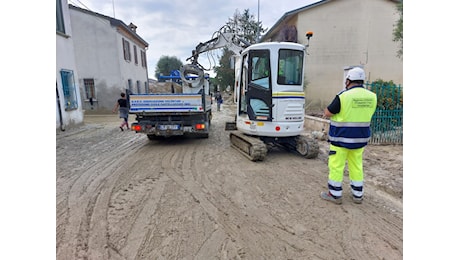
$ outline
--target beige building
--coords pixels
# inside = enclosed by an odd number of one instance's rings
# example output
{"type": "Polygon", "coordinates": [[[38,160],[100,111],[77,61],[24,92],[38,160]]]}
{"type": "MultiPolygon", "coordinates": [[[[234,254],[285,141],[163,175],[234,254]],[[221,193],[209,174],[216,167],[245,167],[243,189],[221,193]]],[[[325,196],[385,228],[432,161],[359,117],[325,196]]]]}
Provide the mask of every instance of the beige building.
{"type": "Polygon", "coordinates": [[[262,37],[261,41],[292,41],[307,44],[306,32],[313,31],[313,36],[309,41],[308,53],[305,64],[306,82],[306,110],[321,110],[326,107],[338,92],[343,89],[344,74],[349,67],[358,66],[363,67],[367,74],[367,80],[371,82],[380,79],[387,81],[391,80],[396,84],[403,84],[403,60],[397,57],[398,43],[393,41],[393,29],[399,17],[396,7],[400,1],[386,0],[323,0],[313,4],[285,13],[269,31],[262,37]]]}

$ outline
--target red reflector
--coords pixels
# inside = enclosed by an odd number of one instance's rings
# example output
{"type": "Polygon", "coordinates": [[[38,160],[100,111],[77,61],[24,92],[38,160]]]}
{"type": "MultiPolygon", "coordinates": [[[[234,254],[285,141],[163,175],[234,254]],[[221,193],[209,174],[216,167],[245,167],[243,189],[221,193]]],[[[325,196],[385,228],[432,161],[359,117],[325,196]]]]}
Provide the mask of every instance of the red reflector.
{"type": "Polygon", "coordinates": [[[196,124],[195,127],[195,129],[200,130],[205,129],[205,124],[196,124]]]}
{"type": "Polygon", "coordinates": [[[276,131],[280,131],[281,127],[280,129],[280,126],[276,126],[275,129],[276,131]]]}
{"type": "Polygon", "coordinates": [[[137,131],[141,131],[142,129],[143,128],[139,125],[132,125],[131,129],[132,127],[132,130],[137,131]]]}

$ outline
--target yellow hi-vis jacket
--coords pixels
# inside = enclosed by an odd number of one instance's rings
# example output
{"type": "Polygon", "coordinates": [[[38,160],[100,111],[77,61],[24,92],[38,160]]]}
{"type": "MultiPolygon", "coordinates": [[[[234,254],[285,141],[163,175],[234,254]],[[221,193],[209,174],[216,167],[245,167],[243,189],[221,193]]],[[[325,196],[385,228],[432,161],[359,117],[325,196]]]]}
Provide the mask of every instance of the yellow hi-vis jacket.
{"type": "Polygon", "coordinates": [[[362,86],[356,86],[339,93],[338,95],[340,102],[340,112],[333,115],[330,119],[329,140],[333,145],[346,148],[353,149],[364,147],[368,142],[371,136],[370,123],[373,115],[376,109],[377,101],[376,94],[366,89],[362,86]]]}

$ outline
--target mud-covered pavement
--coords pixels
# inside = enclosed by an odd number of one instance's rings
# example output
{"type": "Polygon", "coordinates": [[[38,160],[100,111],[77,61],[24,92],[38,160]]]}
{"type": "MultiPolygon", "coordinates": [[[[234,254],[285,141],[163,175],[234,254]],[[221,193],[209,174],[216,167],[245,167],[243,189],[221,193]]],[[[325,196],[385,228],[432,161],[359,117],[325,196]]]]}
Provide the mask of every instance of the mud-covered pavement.
{"type": "MultiPolygon", "coordinates": [[[[368,146],[365,152],[365,199],[362,205],[354,204],[349,196],[345,196],[342,205],[335,205],[319,198],[320,192],[327,189],[327,142],[320,141],[320,153],[318,159],[306,159],[279,149],[270,149],[264,162],[251,162],[229,145],[229,132],[224,130],[225,122],[233,120],[233,109],[225,104],[221,112],[213,111],[212,130],[208,139],[190,139],[178,138],[150,142],[146,136],[129,131],[121,132],[118,126],[121,120],[115,115],[85,116],[85,125],[56,133],[56,260],[81,259],[317,259],[403,259],[403,209],[402,204],[403,146],[368,146]]],[[[350,194],[347,175],[344,182],[344,195],[350,194]]],[[[130,124],[135,119],[130,114],[130,124]]]]}

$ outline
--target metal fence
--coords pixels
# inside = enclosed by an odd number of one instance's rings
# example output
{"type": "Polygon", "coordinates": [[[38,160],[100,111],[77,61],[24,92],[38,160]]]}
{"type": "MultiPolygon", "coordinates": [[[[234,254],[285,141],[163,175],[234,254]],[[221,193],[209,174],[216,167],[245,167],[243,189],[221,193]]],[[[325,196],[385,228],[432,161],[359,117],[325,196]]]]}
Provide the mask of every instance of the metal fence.
{"type": "Polygon", "coordinates": [[[368,89],[377,94],[377,108],[371,122],[371,129],[372,133],[371,137],[370,144],[403,144],[403,91],[401,85],[397,85],[377,83],[374,82],[365,84],[368,89]]]}

